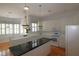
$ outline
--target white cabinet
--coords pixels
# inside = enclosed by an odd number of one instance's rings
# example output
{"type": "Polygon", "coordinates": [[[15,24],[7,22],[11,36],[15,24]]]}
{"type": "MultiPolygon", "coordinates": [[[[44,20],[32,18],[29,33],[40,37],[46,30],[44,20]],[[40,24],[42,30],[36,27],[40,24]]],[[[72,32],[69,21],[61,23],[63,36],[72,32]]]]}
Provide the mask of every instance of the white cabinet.
{"type": "Polygon", "coordinates": [[[63,34],[62,33],[58,39],[58,41],[59,45],[58,43],[59,47],[64,48],[65,48],[65,35],[63,34]]]}
{"type": "Polygon", "coordinates": [[[56,42],[51,40],[50,43],[50,45],[57,46],[59,45],[58,41],[56,42]]]}

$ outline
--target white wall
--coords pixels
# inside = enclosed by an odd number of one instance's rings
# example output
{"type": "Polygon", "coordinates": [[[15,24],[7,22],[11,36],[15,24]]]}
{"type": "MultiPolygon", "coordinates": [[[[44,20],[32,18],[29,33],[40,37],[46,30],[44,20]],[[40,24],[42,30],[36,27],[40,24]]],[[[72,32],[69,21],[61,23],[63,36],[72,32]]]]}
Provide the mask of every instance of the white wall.
{"type": "Polygon", "coordinates": [[[79,11],[68,11],[70,12],[65,12],[56,14],[54,15],[50,15],[47,17],[43,18],[44,22],[43,20],[43,31],[50,31],[50,32],[46,34],[51,35],[49,34],[53,33],[53,31],[60,31],[61,33],[61,35],[59,39],[60,39],[59,42],[59,46],[61,47],[65,47],[65,26],[71,24],[69,25],[74,25],[79,24],[79,11]]]}

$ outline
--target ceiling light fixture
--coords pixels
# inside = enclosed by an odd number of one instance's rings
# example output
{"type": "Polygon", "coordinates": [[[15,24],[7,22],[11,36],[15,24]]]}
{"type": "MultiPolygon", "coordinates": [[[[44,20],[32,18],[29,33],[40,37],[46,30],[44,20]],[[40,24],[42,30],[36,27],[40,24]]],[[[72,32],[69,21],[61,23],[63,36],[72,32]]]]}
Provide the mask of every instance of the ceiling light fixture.
{"type": "MultiPolygon", "coordinates": [[[[38,21],[38,25],[40,33],[41,36],[42,34],[42,21],[40,19],[42,18],[39,18],[38,21]]],[[[39,7],[40,16],[42,13],[41,14],[42,5],[37,6],[39,7]]]]}
{"type": "Polygon", "coordinates": [[[29,7],[25,6],[24,5],[24,10],[29,10],[29,7]]]}

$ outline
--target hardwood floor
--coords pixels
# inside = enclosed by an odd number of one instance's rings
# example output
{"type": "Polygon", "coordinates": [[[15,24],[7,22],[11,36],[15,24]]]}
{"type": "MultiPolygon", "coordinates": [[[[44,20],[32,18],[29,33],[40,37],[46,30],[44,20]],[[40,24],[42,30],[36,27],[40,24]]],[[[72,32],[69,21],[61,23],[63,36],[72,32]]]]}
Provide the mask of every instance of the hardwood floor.
{"type": "Polygon", "coordinates": [[[0,43],[0,50],[8,49],[10,47],[10,43],[8,42],[4,42],[6,43],[0,43]]]}
{"type": "Polygon", "coordinates": [[[54,46],[51,46],[51,50],[49,56],[65,56],[65,49],[63,48],[58,47],[54,46]]]}
{"type": "Polygon", "coordinates": [[[10,44],[9,42],[4,42],[6,43],[0,43],[0,56],[10,56],[11,54],[9,50],[10,44]]]}

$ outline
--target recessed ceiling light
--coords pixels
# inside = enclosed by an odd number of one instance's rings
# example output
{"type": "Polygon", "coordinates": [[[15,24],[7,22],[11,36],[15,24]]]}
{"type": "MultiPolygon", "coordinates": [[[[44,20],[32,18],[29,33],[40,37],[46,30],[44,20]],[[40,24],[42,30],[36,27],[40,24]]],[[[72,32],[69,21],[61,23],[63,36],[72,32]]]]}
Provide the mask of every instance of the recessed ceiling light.
{"type": "Polygon", "coordinates": [[[24,5],[24,10],[29,10],[29,7],[25,6],[24,5]]]}

